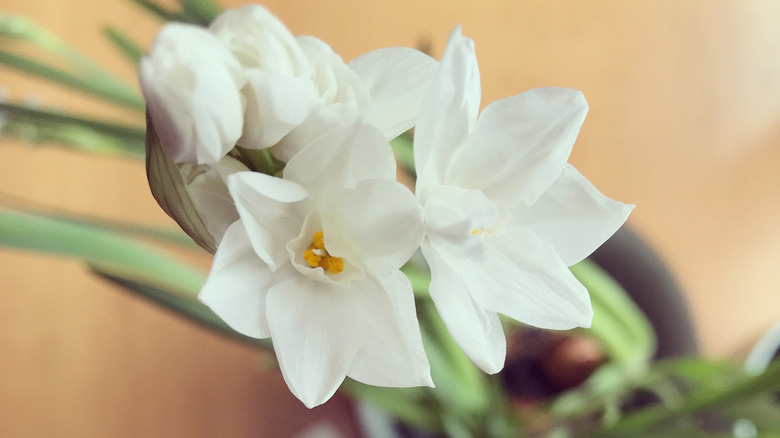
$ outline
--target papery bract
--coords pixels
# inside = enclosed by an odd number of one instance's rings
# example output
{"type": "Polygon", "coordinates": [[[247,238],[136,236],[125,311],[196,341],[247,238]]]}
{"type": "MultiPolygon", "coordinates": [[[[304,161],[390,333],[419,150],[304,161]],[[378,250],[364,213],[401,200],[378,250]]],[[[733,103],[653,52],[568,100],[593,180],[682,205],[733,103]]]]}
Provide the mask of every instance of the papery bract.
{"type": "Polygon", "coordinates": [[[395,181],[395,166],[392,151],[381,133],[369,125],[360,124],[332,130],[310,143],[289,161],[281,178],[250,172],[239,172],[228,177],[228,185],[241,219],[230,226],[215,256],[213,267],[199,297],[236,331],[257,338],[272,337],[282,373],[292,392],[310,408],[327,401],[347,375],[366,384],[402,387],[432,385],[429,366],[422,345],[410,282],[399,270],[417,248],[424,234],[421,210],[410,191],[395,181]]]}
{"type": "Polygon", "coordinates": [[[558,88],[539,88],[488,105],[478,117],[480,100],[480,79],[472,41],[462,36],[458,27],[451,36],[431,88],[421,108],[415,132],[414,151],[418,174],[416,194],[423,207],[428,232],[421,248],[431,268],[430,294],[446,325],[465,353],[482,369],[490,374],[502,370],[507,346],[498,313],[541,328],[562,329],[590,326],[592,311],[587,291],[566,268],[588,256],[623,224],[633,207],[603,197],[582,175],[566,162],[588,108],[581,92],[558,88]]]}

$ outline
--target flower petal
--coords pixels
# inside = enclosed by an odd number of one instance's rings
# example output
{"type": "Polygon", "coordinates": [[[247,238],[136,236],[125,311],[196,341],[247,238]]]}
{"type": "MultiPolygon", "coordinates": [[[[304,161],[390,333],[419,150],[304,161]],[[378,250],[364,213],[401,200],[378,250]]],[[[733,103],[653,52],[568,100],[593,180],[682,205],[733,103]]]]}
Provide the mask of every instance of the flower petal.
{"type": "Polygon", "coordinates": [[[519,203],[532,205],[544,191],[548,189],[559,175],[565,165],[588,109],[587,102],[580,91],[562,88],[540,88],[528,91],[516,96],[493,102],[483,110],[473,132],[460,152],[453,160],[445,175],[447,183],[484,191],[489,198],[502,201],[509,206],[519,203]]]}
{"type": "Polygon", "coordinates": [[[587,289],[576,280],[551,246],[528,230],[516,227],[501,235],[486,236],[485,260],[479,264],[462,264],[461,275],[475,301],[486,310],[500,312],[521,322],[541,328],[563,330],[579,327],[589,327],[593,314],[587,289]]]}
{"type": "Polygon", "coordinates": [[[342,191],[329,208],[321,212],[326,246],[330,253],[360,264],[368,272],[377,276],[384,277],[397,270],[407,262],[418,247],[424,235],[424,227],[421,208],[409,190],[398,182],[386,180],[366,180],[358,183],[355,188],[342,191]]]}
{"type": "Polygon", "coordinates": [[[232,148],[241,135],[243,124],[243,103],[239,91],[245,83],[238,61],[207,31],[195,26],[173,23],[165,26],[156,39],[151,54],[142,59],[140,66],[140,80],[149,111],[156,127],[164,150],[171,161],[178,163],[196,163],[205,164],[217,162],[232,148]]]}
{"type": "Polygon", "coordinates": [[[506,354],[506,340],[496,311],[483,309],[472,297],[470,292],[460,275],[461,268],[469,263],[457,263],[456,255],[449,255],[440,251],[426,241],[420,247],[431,269],[430,294],[442,319],[455,340],[467,356],[483,371],[490,374],[495,374],[503,368],[506,354]]]}
{"type": "Polygon", "coordinates": [[[186,180],[191,181],[188,186],[189,192],[205,222],[208,230],[218,245],[228,227],[239,218],[235,205],[226,185],[226,179],[230,174],[249,170],[244,164],[229,156],[225,156],[219,162],[212,165],[181,165],[182,174],[186,180]]]}
{"type": "Polygon", "coordinates": [[[316,139],[292,158],[283,171],[284,178],[297,183],[304,187],[317,202],[328,202],[344,188],[354,188],[359,181],[370,179],[380,179],[395,180],[395,159],[391,148],[385,139],[377,129],[369,125],[359,123],[334,129],[316,139]]]}
{"type": "Polygon", "coordinates": [[[364,120],[380,129],[387,139],[392,139],[412,127],[419,111],[423,96],[430,85],[438,63],[435,59],[417,50],[404,47],[390,47],[369,52],[349,62],[348,66],[366,83],[371,100],[364,114],[364,120]]]}
{"type": "Polygon", "coordinates": [[[268,338],[270,334],[265,309],[267,292],[274,281],[274,276],[262,260],[258,258],[251,246],[241,221],[237,221],[230,226],[224,236],[222,243],[216,252],[210,273],[198,296],[199,300],[209,307],[232,328],[238,332],[254,338],[268,338]]]}
{"type": "Polygon", "coordinates": [[[513,221],[531,229],[537,235],[551,244],[566,265],[571,266],[587,257],[617,231],[623,224],[634,207],[611,199],[602,194],[582,175],[572,165],[567,165],[559,177],[547,191],[530,207],[520,206],[513,213],[513,221]]]}
{"type": "Polygon", "coordinates": [[[239,140],[240,146],[252,149],[262,149],[272,147],[304,121],[316,103],[318,98],[316,91],[310,80],[277,74],[266,73],[256,69],[248,69],[246,73],[248,83],[244,90],[247,101],[245,116],[245,128],[242,136],[239,140]]]}
{"type": "Polygon", "coordinates": [[[309,36],[299,36],[295,38],[305,55],[313,67],[313,73],[311,78],[318,90],[321,97],[321,101],[324,105],[337,104],[348,104],[363,110],[368,104],[369,98],[368,91],[358,76],[346,65],[341,57],[333,51],[329,45],[319,39],[309,36]]]}
{"type": "Polygon", "coordinates": [[[291,391],[309,408],[322,404],[332,396],[345,377],[357,353],[366,342],[368,334],[364,328],[362,303],[359,296],[359,292],[297,276],[293,276],[269,289],[267,300],[267,315],[274,346],[283,376],[291,391]]]}
{"type": "Polygon", "coordinates": [[[481,260],[484,255],[484,243],[481,235],[496,224],[498,214],[498,210],[495,204],[484,196],[483,192],[450,185],[443,185],[433,184],[430,189],[429,196],[424,208],[424,214],[428,236],[436,241],[437,247],[440,251],[458,253],[461,258],[466,258],[476,261],[481,260]]]}
{"type": "Polygon", "coordinates": [[[289,261],[286,248],[286,244],[298,235],[308,209],[304,201],[308,196],[306,190],[293,182],[255,172],[239,172],[228,177],[228,186],[253,247],[258,256],[267,263],[272,271],[278,270],[281,266],[289,261]]]}
{"type": "Polygon", "coordinates": [[[353,284],[363,302],[363,311],[367,324],[368,342],[357,354],[347,374],[352,378],[366,384],[388,387],[403,387],[426,386],[433,387],[429,364],[424,350],[415,308],[414,297],[409,280],[399,270],[389,276],[380,280],[370,277],[353,284]]]}
{"type": "Polygon", "coordinates": [[[423,101],[415,130],[414,153],[418,176],[417,191],[419,196],[425,197],[425,189],[428,179],[442,183],[446,165],[472,129],[476,121],[480,103],[481,93],[480,79],[473,41],[460,35],[460,27],[456,27],[450,34],[449,40],[431,87],[423,101]]]}
{"type": "Polygon", "coordinates": [[[258,5],[248,5],[241,8],[222,12],[211,24],[209,29],[233,54],[245,67],[257,69],[273,74],[307,77],[311,74],[311,67],[306,57],[295,38],[283,24],[266,9],[258,5]]]}

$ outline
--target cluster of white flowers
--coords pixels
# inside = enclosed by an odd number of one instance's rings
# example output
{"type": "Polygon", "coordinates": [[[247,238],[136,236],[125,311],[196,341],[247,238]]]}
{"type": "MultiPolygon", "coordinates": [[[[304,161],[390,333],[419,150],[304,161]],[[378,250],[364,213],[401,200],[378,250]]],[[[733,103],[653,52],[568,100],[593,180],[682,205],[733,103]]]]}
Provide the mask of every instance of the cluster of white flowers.
{"type": "Polygon", "coordinates": [[[558,88],[537,89],[487,105],[479,117],[480,79],[472,41],[453,30],[441,62],[410,48],[381,48],[345,64],[326,44],[312,37],[295,37],[263,7],[249,6],[221,14],[208,29],[171,23],[160,32],[150,55],[142,60],[140,74],[150,120],[167,158],[181,171],[187,190],[218,247],[210,274],[199,298],[238,332],[257,338],[271,337],[284,378],[293,393],[311,408],[328,400],[346,376],[367,384],[394,387],[433,386],[422,343],[411,284],[400,269],[420,247],[431,269],[430,295],[450,332],[468,356],[485,372],[497,373],[504,365],[506,342],[497,313],[543,328],[564,329],[589,325],[593,314],[587,293],[566,268],[587,256],[621,226],[632,208],[604,197],[566,161],[588,108],[581,92],[558,88]],[[388,141],[415,126],[414,151],[418,177],[415,194],[396,181],[396,163],[388,141]],[[254,171],[249,155],[264,150],[285,167],[275,175],[254,171]]]}

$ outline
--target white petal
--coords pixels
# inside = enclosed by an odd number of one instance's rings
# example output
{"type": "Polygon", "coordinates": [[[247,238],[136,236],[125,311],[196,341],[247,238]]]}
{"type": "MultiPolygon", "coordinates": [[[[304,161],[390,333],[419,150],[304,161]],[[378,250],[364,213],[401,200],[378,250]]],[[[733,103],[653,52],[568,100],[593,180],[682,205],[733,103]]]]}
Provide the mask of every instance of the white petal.
{"type": "Polygon", "coordinates": [[[458,253],[460,257],[472,260],[481,260],[484,255],[484,244],[481,235],[495,225],[498,215],[498,210],[495,204],[484,196],[483,192],[450,185],[444,186],[433,184],[430,189],[428,198],[424,207],[424,215],[427,228],[426,233],[432,239],[436,239],[438,250],[458,253]]]}
{"type": "Polygon", "coordinates": [[[326,247],[332,255],[343,257],[360,266],[373,275],[384,277],[397,270],[407,262],[419,246],[424,234],[424,229],[421,208],[409,190],[398,182],[386,180],[369,180],[360,182],[354,189],[343,190],[328,208],[321,211],[326,247]]]}
{"type": "Polygon", "coordinates": [[[368,342],[358,353],[348,372],[349,377],[366,384],[388,387],[434,386],[430,374],[430,367],[424,350],[415,308],[414,297],[409,280],[399,270],[381,280],[369,277],[353,285],[363,302],[363,310],[367,323],[368,342]]]}
{"type": "Polygon", "coordinates": [[[448,254],[441,252],[426,241],[420,247],[431,269],[430,294],[442,319],[455,340],[467,356],[483,371],[490,374],[495,374],[503,368],[506,352],[506,340],[496,311],[483,309],[472,297],[461,277],[460,270],[464,264],[457,264],[457,254],[448,254]]]}
{"type": "Polygon", "coordinates": [[[174,23],[166,25],[156,38],[151,55],[142,59],[140,67],[140,79],[148,110],[153,120],[164,150],[171,161],[178,163],[197,163],[204,164],[217,162],[232,148],[241,135],[243,123],[243,104],[239,91],[244,85],[240,64],[210,33],[196,26],[174,23]]]}
{"type": "Polygon", "coordinates": [[[491,103],[483,111],[469,139],[452,163],[446,174],[447,183],[484,191],[489,198],[513,205],[519,202],[528,205],[533,204],[543,192],[551,186],[565,165],[588,109],[587,102],[580,91],[561,88],[540,88],[527,91],[519,95],[491,103]]]}
{"type": "Polygon", "coordinates": [[[372,51],[360,56],[348,63],[349,67],[361,78],[366,85],[371,99],[365,112],[364,119],[380,129],[387,139],[394,138],[412,127],[418,114],[424,93],[428,90],[438,64],[435,59],[417,50],[403,47],[392,47],[372,51]]]}
{"type": "Polygon", "coordinates": [[[295,76],[308,77],[311,73],[311,66],[295,38],[277,18],[264,8],[258,5],[248,5],[239,9],[226,11],[218,16],[211,24],[209,30],[230,50],[243,66],[258,69],[268,73],[295,76]]]}
{"type": "Polygon", "coordinates": [[[186,181],[191,181],[188,186],[189,192],[206,224],[208,230],[218,245],[229,226],[239,218],[233,199],[228,190],[226,183],[227,176],[237,172],[248,171],[247,167],[237,160],[229,156],[225,156],[219,162],[212,165],[181,165],[180,169],[186,181]]]}
{"type": "Polygon", "coordinates": [[[335,129],[319,137],[293,157],[284,169],[284,178],[297,183],[304,187],[317,202],[328,202],[344,188],[354,188],[359,181],[370,179],[384,179],[395,180],[395,159],[391,148],[379,131],[372,126],[359,123],[335,129]]]}
{"type": "Polygon", "coordinates": [[[582,175],[572,165],[567,165],[559,177],[547,191],[530,207],[520,206],[514,212],[513,221],[531,229],[536,234],[551,244],[565,264],[569,266],[579,262],[589,255],[609,238],[621,227],[634,207],[613,200],[603,195],[582,175]]]}
{"type": "Polygon", "coordinates": [[[428,179],[442,183],[446,165],[462,144],[476,122],[481,96],[480,78],[473,41],[460,35],[460,27],[456,27],[450,34],[449,40],[431,87],[423,101],[415,130],[414,151],[418,177],[418,196],[425,197],[424,188],[428,179]]]}
{"type": "Polygon", "coordinates": [[[517,227],[501,235],[486,236],[485,260],[479,264],[462,264],[461,275],[475,301],[485,309],[502,313],[524,323],[541,328],[562,330],[590,326],[593,314],[587,290],[574,277],[551,246],[528,230],[517,227]]]}
{"type": "Polygon", "coordinates": [[[319,136],[337,127],[350,125],[358,119],[359,114],[358,109],[344,104],[333,104],[326,106],[320,106],[310,111],[306,119],[278,142],[271,149],[272,154],[278,159],[284,162],[289,162],[303,148],[308,145],[319,136]]]}
{"type": "Polygon", "coordinates": [[[243,135],[239,141],[240,146],[252,149],[262,149],[271,147],[304,121],[316,103],[318,97],[313,84],[308,80],[277,74],[265,73],[257,69],[249,69],[246,74],[248,83],[244,90],[247,101],[245,116],[245,127],[243,135]]]}
{"type": "Polygon", "coordinates": [[[305,55],[313,67],[313,72],[311,79],[319,91],[321,101],[323,105],[338,104],[347,104],[363,110],[367,105],[369,98],[368,91],[360,79],[327,44],[316,38],[309,36],[298,36],[296,39],[305,55]]]}
{"type": "Polygon", "coordinates": [[[286,248],[286,244],[298,235],[308,209],[304,201],[308,195],[305,189],[293,182],[255,172],[241,172],[230,176],[228,180],[228,186],[255,252],[274,271],[289,261],[286,248]]]}
{"type": "Polygon", "coordinates": [[[292,392],[309,408],[322,404],[332,396],[344,378],[356,354],[365,343],[368,334],[364,328],[362,304],[358,293],[344,288],[314,281],[302,276],[294,276],[270,289],[267,299],[267,315],[274,346],[283,376],[292,392]]]}
{"type": "Polygon", "coordinates": [[[263,261],[258,258],[251,246],[241,221],[236,221],[227,231],[214,259],[210,273],[198,296],[199,300],[209,307],[234,330],[247,336],[258,338],[266,338],[270,336],[265,310],[267,293],[274,279],[273,275],[263,261]]]}

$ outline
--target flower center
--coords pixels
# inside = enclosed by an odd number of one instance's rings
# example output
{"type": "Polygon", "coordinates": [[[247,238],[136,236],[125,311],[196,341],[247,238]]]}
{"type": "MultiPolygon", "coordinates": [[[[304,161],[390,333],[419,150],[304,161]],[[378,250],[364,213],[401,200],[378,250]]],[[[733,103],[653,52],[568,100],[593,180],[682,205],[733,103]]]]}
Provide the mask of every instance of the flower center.
{"type": "Polygon", "coordinates": [[[344,265],[343,258],[331,256],[325,248],[324,243],[323,231],[319,231],[313,234],[312,242],[307,251],[304,252],[303,257],[306,262],[313,268],[319,267],[333,274],[338,274],[343,271],[344,265]]]}

